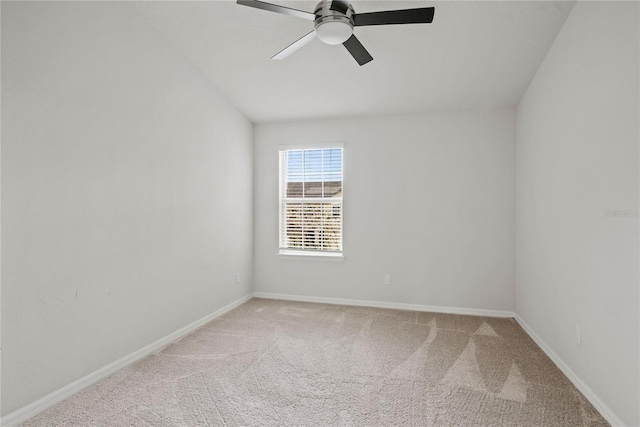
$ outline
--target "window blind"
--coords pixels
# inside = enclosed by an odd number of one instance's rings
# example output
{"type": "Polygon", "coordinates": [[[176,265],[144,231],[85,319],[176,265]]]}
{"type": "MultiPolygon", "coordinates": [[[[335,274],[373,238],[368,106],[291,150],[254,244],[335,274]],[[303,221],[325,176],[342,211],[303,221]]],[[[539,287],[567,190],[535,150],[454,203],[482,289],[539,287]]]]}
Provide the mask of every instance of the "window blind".
{"type": "Polygon", "coordinates": [[[343,148],[321,148],[319,149],[300,149],[280,151],[280,187],[279,192],[280,216],[280,249],[305,251],[342,252],[343,198],[343,148]]]}

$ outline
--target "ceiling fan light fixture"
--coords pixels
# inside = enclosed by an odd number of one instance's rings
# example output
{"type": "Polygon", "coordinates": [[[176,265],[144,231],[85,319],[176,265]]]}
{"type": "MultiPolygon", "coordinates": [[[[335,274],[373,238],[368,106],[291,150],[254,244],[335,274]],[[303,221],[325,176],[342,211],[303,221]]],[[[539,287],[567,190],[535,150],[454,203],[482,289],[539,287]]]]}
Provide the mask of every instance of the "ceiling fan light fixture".
{"type": "Polygon", "coordinates": [[[331,45],[336,45],[341,44],[348,40],[353,33],[353,26],[348,21],[340,20],[331,21],[321,22],[316,26],[315,31],[318,38],[325,43],[331,45]]]}
{"type": "Polygon", "coordinates": [[[350,0],[320,0],[313,13],[269,3],[262,0],[236,0],[238,4],[300,18],[314,22],[314,29],[272,57],[275,60],[283,59],[299,49],[317,37],[326,44],[333,45],[342,44],[361,67],[374,59],[354,34],[354,27],[365,26],[429,23],[433,21],[435,7],[428,7],[382,11],[356,14],[350,0]]]}

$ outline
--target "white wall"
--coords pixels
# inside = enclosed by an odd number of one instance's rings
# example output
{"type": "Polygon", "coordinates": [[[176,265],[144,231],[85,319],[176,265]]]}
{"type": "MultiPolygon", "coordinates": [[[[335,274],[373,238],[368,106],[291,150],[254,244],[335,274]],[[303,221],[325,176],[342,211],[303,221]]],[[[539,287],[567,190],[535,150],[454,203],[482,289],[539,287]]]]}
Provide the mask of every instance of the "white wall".
{"type": "Polygon", "coordinates": [[[516,312],[621,420],[628,425],[639,426],[639,281],[638,264],[639,224],[637,214],[639,207],[639,57],[638,2],[578,2],[517,109],[517,264],[516,312]],[[582,346],[574,344],[575,326],[582,328],[582,346]],[[622,217],[608,217],[606,211],[618,211],[622,217]]]}
{"type": "Polygon", "coordinates": [[[252,125],[123,2],[12,3],[2,2],[2,412],[3,416],[178,329],[251,292],[252,286],[252,125]],[[242,272],[243,284],[235,285],[235,272],[242,272]]]}
{"type": "Polygon", "coordinates": [[[312,296],[495,310],[513,310],[514,259],[515,111],[470,112],[258,125],[255,129],[255,247],[254,252],[255,291],[312,296]],[[278,259],[278,144],[310,144],[338,140],[345,144],[344,159],[345,190],[344,195],[344,262],[278,259]],[[384,273],[392,274],[392,286],[384,286],[384,273]]]}

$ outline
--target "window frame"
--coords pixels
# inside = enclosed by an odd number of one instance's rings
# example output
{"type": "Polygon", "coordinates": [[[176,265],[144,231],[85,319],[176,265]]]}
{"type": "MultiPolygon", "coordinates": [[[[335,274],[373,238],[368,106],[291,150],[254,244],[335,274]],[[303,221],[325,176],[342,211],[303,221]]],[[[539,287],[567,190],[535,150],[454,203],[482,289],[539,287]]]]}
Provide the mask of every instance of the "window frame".
{"type": "Polygon", "coordinates": [[[307,144],[278,145],[278,249],[277,256],[282,259],[303,260],[328,261],[344,261],[344,255],[344,185],[345,175],[344,158],[345,150],[344,143],[338,142],[329,142],[325,143],[307,144]],[[340,224],[340,239],[341,251],[326,251],[307,249],[285,248],[280,247],[282,235],[282,227],[283,221],[282,217],[283,189],[283,184],[282,179],[284,178],[283,163],[283,152],[287,151],[308,150],[317,150],[330,149],[333,148],[338,148],[342,149],[341,168],[342,175],[341,188],[341,208],[342,212],[340,224]]]}

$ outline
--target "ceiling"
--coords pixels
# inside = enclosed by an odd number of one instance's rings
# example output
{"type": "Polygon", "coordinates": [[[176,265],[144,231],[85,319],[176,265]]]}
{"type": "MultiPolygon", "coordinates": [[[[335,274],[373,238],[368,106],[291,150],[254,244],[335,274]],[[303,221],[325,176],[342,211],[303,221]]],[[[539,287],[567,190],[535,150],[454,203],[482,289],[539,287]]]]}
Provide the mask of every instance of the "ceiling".
{"type": "MultiPolygon", "coordinates": [[[[493,108],[507,108],[516,106],[574,5],[574,1],[391,1],[353,0],[356,13],[383,10],[435,6],[435,16],[433,24],[424,24],[357,27],[354,33],[375,59],[360,68],[343,46],[328,46],[317,39],[282,61],[270,60],[272,56],[314,28],[311,22],[297,18],[238,5],[233,1],[221,1],[192,1],[136,2],[135,7],[157,30],[197,68],[243,113],[254,123],[345,116],[352,117],[493,108]]],[[[277,4],[313,12],[316,1],[271,1],[277,4]]]]}

